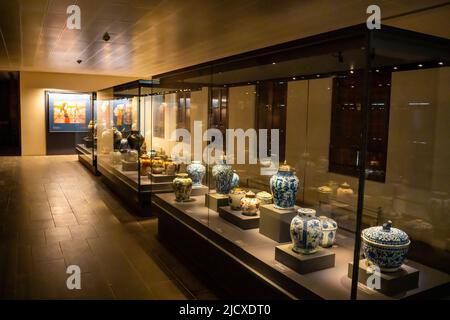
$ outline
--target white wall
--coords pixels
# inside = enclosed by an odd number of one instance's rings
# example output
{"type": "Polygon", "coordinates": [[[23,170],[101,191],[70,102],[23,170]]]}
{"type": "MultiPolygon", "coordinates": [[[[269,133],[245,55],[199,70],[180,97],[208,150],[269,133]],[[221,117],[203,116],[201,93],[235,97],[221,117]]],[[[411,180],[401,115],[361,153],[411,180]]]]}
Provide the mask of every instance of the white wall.
{"type": "Polygon", "coordinates": [[[107,76],[54,73],[32,72],[20,72],[21,124],[22,155],[46,155],[46,147],[45,90],[60,90],[71,91],[90,92],[122,83],[135,80],[135,78],[107,76]]]}

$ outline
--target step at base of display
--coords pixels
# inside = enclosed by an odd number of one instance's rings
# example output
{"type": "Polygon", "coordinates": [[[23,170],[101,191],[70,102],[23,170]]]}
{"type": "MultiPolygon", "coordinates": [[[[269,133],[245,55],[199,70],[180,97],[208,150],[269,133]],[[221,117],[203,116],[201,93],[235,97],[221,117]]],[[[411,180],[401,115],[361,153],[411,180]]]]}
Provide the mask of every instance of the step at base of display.
{"type": "MultiPolygon", "coordinates": [[[[419,270],[416,269],[405,264],[402,265],[400,269],[394,272],[380,272],[378,278],[368,263],[367,259],[361,259],[359,267],[359,282],[364,285],[372,287],[375,290],[387,295],[393,295],[418,288],[419,282],[419,270]]],[[[348,268],[348,277],[352,279],[352,273],[353,263],[349,263],[348,268]]]]}
{"type": "Polygon", "coordinates": [[[172,183],[175,177],[175,175],[157,174],[150,173],[149,172],[148,177],[152,182],[158,183],[162,183],[166,182],[167,183],[172,183]]]}
{"type": "Polygon", "coordinates": [[[199,186],[197,186],[193,185],[191,193],[191,196],[200,196],[204,195],[208,193],[209,189],[208,187],[203,185],[199,186]]]}
{"type": "Polygon", "coordinates": [[[229,202],[229,199],[227,195],[225,195],[214,193],[208,193],[210,194],[205,194],[205,206],[214,211],[218,212],[220,207],[228,206],[229,202]]]}
{"type": "Polygon", "coordinates": [[[301,274],[305,274],[325,269],[335,267],[335,253],[331,251],[326,249],[320,248],[315,253],[309,254],[304,254],[298,253],[292,250],[292,244],[286,244],[275,247],[275,260],[281,263],[297,272],[301,274]]]}
{"type": "Polygon", "coordinates": [[[219,216],[222,218],[244,230],[255,229],[259,227],[260,216],[258,214],[254,216],[249,216],[243,215],[241,210],[234,210],[229,206],[224,207],[219,207],[219,216]]]}

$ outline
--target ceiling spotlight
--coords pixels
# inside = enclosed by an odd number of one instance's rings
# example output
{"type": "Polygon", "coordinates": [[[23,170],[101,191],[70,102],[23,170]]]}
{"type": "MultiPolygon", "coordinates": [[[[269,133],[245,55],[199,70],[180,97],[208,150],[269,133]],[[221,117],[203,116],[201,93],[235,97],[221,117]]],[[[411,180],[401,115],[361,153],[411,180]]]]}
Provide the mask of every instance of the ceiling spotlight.
{"type": "Polygon", "coordinates": [[[381,71],[378,69],[376,69],[376,72],[379,73],[381,71]]]}
{"type": "Polygon", "coordinates": [[[292,80],[296,80],[296,79],[295,75],[293,78],[292,76],[292,80]]]}
{"type": "Polygon", "coordinates": [[[80,64],[82,63],[82,60],[80,59],[76,61],[79,65],[80,64]]]}
{"type": "Polygon", "coordinates": [[[397,70],[398,70],[398,67],[395,67],[392,69],[397,70]]]}
{"type": "Polygon", "coordinates": [[[442,62],[437,63],[441,66],[443,66],[445,64],[442,62]]]}
{"type": "Polygon", "coordinates": [[[108,42],[110,39],[111,38],[108,32],[105,32],[102,38],[105,42],[108,42]]]}
{"type": "Polygon", "coordinates": [[[272,65],[275,65],[276,63],[277,62],[272,62],[272,65]]]}
{"type": "Polygon", "coordinates": [[[423,67],[423,64],[419,64],[418,67],[421,68],[423,67]]]}
{"type": "Polygon", "coordinates": [[[350,70],[350,74],[354,74],[354,70],[350,70]]]}

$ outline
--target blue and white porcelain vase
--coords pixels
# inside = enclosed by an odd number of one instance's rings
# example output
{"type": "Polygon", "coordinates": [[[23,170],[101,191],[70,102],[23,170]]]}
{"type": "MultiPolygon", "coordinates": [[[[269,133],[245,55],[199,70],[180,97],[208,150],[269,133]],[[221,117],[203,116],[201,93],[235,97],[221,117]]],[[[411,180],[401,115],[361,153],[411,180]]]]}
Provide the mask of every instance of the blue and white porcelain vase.
{"type": "Polygon", "coordinates": [[[192,163],[188,165],[186,170],[193,182],[193,186],[200,186],[202,185],[202,181],[206,171],[204,164],[203,166],[200,161],[192,161],[192,163]]]}
{"type": "Polygon", "coordinates": [[[231,188],[234,188],[239,186],[240,179],[238,174],[237,174],[235,170],[233,170],[233,175],[231,183],[231,188]]]}
{"type": "Polygon", "coordinates": [[[270,184],[271,192],[273,196],[274,204],[275,208],[282,209],[290,209],[294,208],[297,194],[299,186],[299,179],[295,175],[294,171],[285,161],[283,165],[280,166],[277,173],[270,178],[270,184]]]}
{"type": "Polygon", "coordinates": [[[319,218],[321,226],[321,230],[322,232],[320,246],[325,248],[333,246],[335,242],[337,229],[338,227],[337,222],[332,219],[328,217],[324,216],[320,216],[319,218]]]}
{"type": "Polygon", "coordinates": [[[320,242],[321,238],[321,229],[320,220],[315,217],[316,212],[314,209],[304,208],[300,208],[297,215],[292,219],[290,227],[290,233],[293,246],[291,247],[294,252],[305,254],[311,254],[316,252],[320,242]]]}
{"type": "Polygon", "coordinates": [[[382,272],[395,272],[401,267],[406,257],[410,243],[409,237],[404,231],[392,227],[392,222],[389,221],[382,226],[378,226],[365,229],[361,232],[362,242],[362,248],[364,255],[370,264],[378,266],[382,272]]]}
{"type": "Polygon", "coordinates": [[[216,190],[217,194],[228,195],[232,187],[233,171],[230,165],[227,165],[225,156],[224,155],[212,169],[212,174],[215,180],[216,190]]]}

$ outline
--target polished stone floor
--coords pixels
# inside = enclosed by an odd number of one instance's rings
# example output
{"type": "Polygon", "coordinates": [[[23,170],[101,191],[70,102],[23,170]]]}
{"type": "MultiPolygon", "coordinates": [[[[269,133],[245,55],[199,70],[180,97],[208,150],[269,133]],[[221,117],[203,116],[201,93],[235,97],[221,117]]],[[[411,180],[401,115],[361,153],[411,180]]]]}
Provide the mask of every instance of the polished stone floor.
{"type": "Polygon", "coordinates": [[[206,281],[198,277],[198,273],[182,262],[156,239],[157,218],[138,218],[128,211],[103,183],[80,164],[75,156],[52,156],[48,157],[0,157],[0,298],[15,299],[214,299],[219,296],[205,285],[206,281]],[[66,280],[70,276],[66,272],[68,265],[78,265],[81,271],[81,290],[67,290],[66,280]]]}

